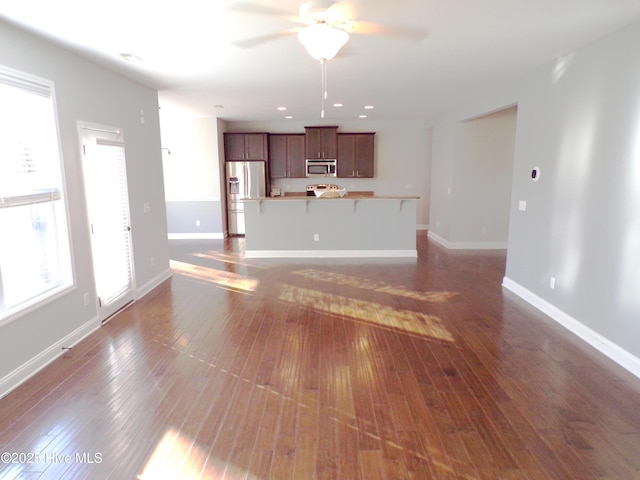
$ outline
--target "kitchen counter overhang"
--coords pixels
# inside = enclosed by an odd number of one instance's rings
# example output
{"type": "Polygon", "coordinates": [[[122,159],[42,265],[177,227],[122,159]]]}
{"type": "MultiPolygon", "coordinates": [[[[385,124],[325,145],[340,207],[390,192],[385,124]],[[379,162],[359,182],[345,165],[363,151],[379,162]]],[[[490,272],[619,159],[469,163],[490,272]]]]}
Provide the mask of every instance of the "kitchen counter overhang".
{"type": "Polygon", "coordinates": [[[288,257],[417,257],[416,242],[416,206],[418,197],[355,195],[349,194],[341,198],[289,197],[270,197],[247,201],[245,207],[246,232],[245,237],[245,256],[251,258],[288,257]]]}

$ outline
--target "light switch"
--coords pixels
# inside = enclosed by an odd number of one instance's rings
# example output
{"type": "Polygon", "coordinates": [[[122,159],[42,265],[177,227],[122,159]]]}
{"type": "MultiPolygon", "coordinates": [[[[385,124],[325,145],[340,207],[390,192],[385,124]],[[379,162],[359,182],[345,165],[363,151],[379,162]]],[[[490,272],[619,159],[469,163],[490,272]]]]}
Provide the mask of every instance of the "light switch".
{"type": "Polygon", "coordinates": [[[520,200],[519,203],[519,210],[522,211],[526,211],[527,206],[527,202],[524,200],[520,200]]]}

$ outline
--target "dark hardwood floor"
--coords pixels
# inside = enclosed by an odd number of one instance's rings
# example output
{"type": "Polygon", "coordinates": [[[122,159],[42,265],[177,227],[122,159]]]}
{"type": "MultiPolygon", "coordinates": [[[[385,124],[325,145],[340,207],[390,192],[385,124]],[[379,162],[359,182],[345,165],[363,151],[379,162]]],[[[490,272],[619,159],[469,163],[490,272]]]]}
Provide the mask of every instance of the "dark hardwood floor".
{"type": "Polygon", "coordinates": [[[419,259],[244,260],[241,240],[172,245],[173,277],[0,401],[0,451],[15,454],[1,459],[0,478],[43,479],[389,479],[640,479],[640,381],[500,286],[506,264],[504,252],[450,252],[427,240],[425,231],[418,235],[419,259]]]}

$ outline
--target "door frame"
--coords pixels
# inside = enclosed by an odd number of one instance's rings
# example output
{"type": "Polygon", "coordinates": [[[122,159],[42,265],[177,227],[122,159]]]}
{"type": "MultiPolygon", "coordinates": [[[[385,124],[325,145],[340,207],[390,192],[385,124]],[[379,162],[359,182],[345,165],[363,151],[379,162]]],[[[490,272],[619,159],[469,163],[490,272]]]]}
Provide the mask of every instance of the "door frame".
{"type": "Polygon", "coordinates": [[[125,149],[124,133],[121,128],[87,122],[79,121],[78,126],[83,183],[85,191],[85,203],[91,252],[92,268],[94,280],[94,293],[96,300],[97,315],[101,323],[105,323],[113,317],[116,313],[130,305],[135,299],[135,275],[131,229],[131,214],[128,189],[128,181],[126,173],[126,150],[124,160],[124,188],[128,225],[124,226],[128,232],[126,243],[126,247],[128,251],[129,283],[119,294],[103,305],[103,299],[99,298],[96,264],[96,246],[93,240],[92,225],[92,217],[93,213],[87,191],[89,187],[87,180],[85,143],[88,137],[88,132],[93,132],[91,136],[106,142],[113,142],[114,146],[121,146],[125,149]]]}

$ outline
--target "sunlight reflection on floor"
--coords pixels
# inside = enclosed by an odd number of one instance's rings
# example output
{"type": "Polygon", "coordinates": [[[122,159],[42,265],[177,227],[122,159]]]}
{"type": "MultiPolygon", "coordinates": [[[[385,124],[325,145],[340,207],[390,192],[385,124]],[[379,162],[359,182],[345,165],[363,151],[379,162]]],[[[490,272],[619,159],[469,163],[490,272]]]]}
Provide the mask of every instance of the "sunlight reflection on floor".
{"type": "Polygon", "coordinates": [[[319,311],[343,316],[384,327],[397,329],[410,333],[446,341],[453,342],[454,338],[437,316],[406,310],[397,310],[391,307],[377,303],[354,299],[347,297],[328,294],[319,291],[287,285],[281,285],[278,300],[302,306],[307,306],[319,311]]]}
{"type": "Polygon", "coordinates": [[[296,275],[315,280],[360,288],[388,294],[400,296],[433,303],[442,303],[447,301],[458,294],[455,292],[442,291],[438,292],[418,292],[399,286],[391,285],[384,282],[367,279],[330,272],[311,269],[306,269],[292,272],[292,275],[296,275]]]}
{"type": "Polygon", "coordinates": [[[173,271],[179,274],[218,285],[223,287],[250,292],[255,291],[260,282],[256,279],[248,278],[238,274],[224,271],[208,267],[205,267],[175,260],[170,260],[170,266],[173,271]]]}
{"type": "Polygon", "coordinates": [[[214,251],[206,251],[205,253],[197,252],[191,253],[191,256],[204,259],[222,262],[224,263],[241,265],[242,266],[248,266],[254,268],[266,268],[257,264],[248,262],[243,259],[239,259],[237,255],[214,251]]]}
{"type": "Polygon", "coordinates": [[[220,459],[206,455],[193,441],[174,429],[169,429],[159,442],[142,472],[137,478],[141,480],[223,480],[259,480],[254,476],[220,459]]]}
{"type": "MultiPolygon", "coordinates": [[[[169,430],[158,444],[145,467],[144,472],[137,477],[141,480],[190,479],[213,480],[260,480],[260,478],[250,474],[239,466],[225,464],[220,458],[210,455],[205,455],[200,447],[183,434],[175,430],[169,430]],[[191,477],[189,472],[201,472],[199,476],[191,477]]],[[[333,381],[328,384],[334,391],[336,398],[336,406],[325,405],[327,419],[335,423],[338,427],[352,430],[368,437],[385,443],[388,448],[397,450],[429,463],[448,476],[453,472],[452,463],[457,463],[456,459],[448,458],[438,447],[426,446],[427,454],[419,452],[410,445],[403,445],[387,438],[383,432],[377,432],[374,423],[356,420],[356,410],[352,387],[351,367],[347,365],[335,367],[333,381]]],[[[317,396],[312,394],[298,394],[290,395],[276,389],[272,386],[257,384],[255,380],[240,376],[216,365],[195,357],[190,353],[177,349],[179,353],[203,363],[225,375],[229,375],[256,388],[268,390],[269,394],[279,397],[291,407],[295,404],[298,408],[309,409],[316,409],[320,407],[317,396]]],[[[360,342],[356,346],[360,352],[371,349],[368,341],[360,342]]],[[[171,349],[170,344],[159,339],[153,341],[171,349]]],[[[465,476],[466,480],[478,480],[474,477],[465,476]]]]}

